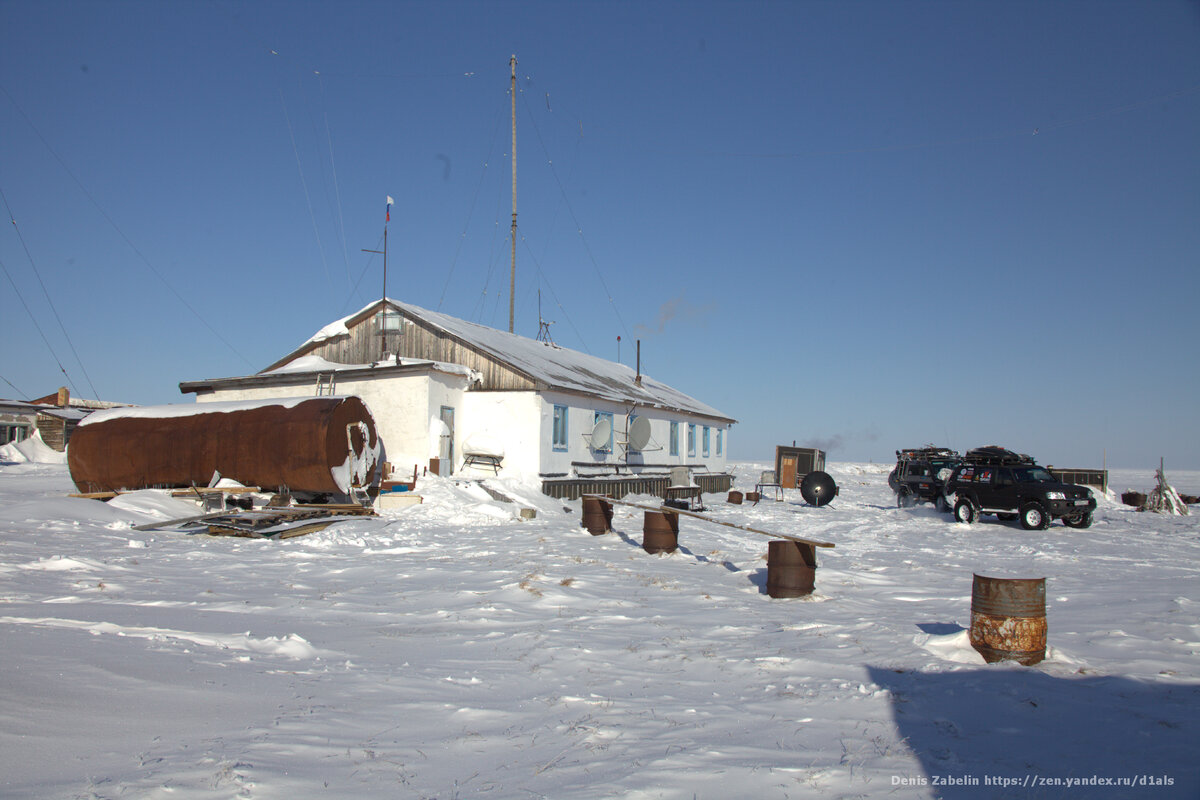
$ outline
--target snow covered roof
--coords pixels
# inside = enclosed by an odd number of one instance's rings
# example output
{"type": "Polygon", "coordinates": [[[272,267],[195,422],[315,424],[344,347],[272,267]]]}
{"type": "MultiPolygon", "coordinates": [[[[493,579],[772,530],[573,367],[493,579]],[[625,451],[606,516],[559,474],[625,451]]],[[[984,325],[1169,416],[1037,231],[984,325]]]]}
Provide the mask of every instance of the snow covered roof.
{"type": "MultiPolygon", "coordinates": [[[[729,422],[735,421],[715,408],[646,375],[641,375],[640,384],[633,368],[595,356],[460,319],[388,298],[386,302],[403,313],[526,375],[545,389],[586,394],[620,403],[688,412],[729,422]]],[[[329,339],[349,333],[350,326],[381,310],[384,300],[377,300],[355,313],[325,326],[285,360],[284,367],[299,360],[314,347],[329,339]]]]}
{"type": "Polygon", "coordinates": [[[430,370],[463,377],[469,382],[476,380],[478,376],[474,371],[460,365],[417,359],[389,359],[369,364],[347,364],[328,361],[320,356],[308,355],[294,359],[272,369],[265,370],[255,375],[181,382],[179,386],[182,393],[200,392],[212,389],[217,386],[224,388],[232,387],[294,385],[312,383],[318,375],[336,372],[341,377],[352,379],[367,376],[402,375],[430,370]]]}

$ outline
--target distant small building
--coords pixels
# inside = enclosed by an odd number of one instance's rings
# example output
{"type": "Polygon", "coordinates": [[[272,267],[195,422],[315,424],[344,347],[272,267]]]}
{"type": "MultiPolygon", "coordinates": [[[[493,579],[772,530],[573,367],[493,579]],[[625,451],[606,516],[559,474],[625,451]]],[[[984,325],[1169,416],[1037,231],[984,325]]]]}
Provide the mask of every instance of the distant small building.
{"type": "Polygon", "coordinates": [[[826,453],[820,449],[799,447],[794,446],[776,446],[775,469],[778,482],[785,488],[797,488],[808,473],[816,471],[824,471],[825,465],[826,453]]]}
{"type": "Polygon", "coordinates": [[[663,489],[670,467],[686,465],[701,477],[722,475],[707,491],[728,490],[728,435],[735,420],[696,399],[621,364],[388,299],[378,301],[322,329],[307,342],[255,375],[180,383],[181,392],[195,394],[198,402],[337,394],[358,395],[370,408],[388,460],[402,473],[413,465],[433,465],[443,474],[469,470],[540,478],[543,490],[561,497],[560,486],[602,476],[629,481],[648,474],[660,476],[663,489]]]}
{"type": "Polygon", "coordinates": [[[30,401],[36,412],[36,427],[46,445],[59,452],[65,451],[72,433],[81,420],[96,410],[120,407],[128,405],[114,402],[72,398],[67,387],[61,387],[56,393],[30,401]]]}
{"type": "Polygon", "coordinates": [[[37,423],[39,407],[31,403],[21,401],[2,399],[0,403],[0,445],[22,441],[30,437],[37,428],[37,423]]]}

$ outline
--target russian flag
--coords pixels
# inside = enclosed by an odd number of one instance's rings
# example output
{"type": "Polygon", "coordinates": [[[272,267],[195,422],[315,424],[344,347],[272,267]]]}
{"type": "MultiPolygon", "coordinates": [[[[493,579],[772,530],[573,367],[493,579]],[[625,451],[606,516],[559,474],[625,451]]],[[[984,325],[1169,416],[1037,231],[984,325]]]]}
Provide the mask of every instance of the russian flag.
{"type": "Polygon", "coordinates": [[[390,208],[394,201],[391,196],[386,196],[385,222],[390,222],[390,208]]]}

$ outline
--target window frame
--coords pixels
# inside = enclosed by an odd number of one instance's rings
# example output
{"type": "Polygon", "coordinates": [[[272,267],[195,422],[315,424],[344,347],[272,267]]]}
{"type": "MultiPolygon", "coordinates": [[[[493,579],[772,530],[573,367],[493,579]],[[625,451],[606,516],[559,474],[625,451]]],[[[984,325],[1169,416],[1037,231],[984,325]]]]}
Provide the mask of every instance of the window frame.
{"type": "Polygon", "coordinates": [[[610,423],[610,436],[606,447],[602,448],[597,448],[591,445],[592,452],[613,454],[614,436],[615,431],[613,425],[614,413],[610,411],[603,411],[595,410],[594,417],[593,428],[601,419],[606,417],[610,423]]]}
{"type": "Polygon", "coordinates": [[[552,434],[551,438],[552,450],[556,452],[566,452],[569,448],[569,406],[560,404],[553,404],[552,419],[552,434]]]}

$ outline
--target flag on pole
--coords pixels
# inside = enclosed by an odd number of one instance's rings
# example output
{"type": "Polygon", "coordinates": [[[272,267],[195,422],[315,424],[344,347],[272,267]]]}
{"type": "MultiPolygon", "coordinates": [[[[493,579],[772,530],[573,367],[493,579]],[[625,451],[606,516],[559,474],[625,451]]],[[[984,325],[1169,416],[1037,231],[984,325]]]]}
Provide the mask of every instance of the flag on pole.
{"type": "Polygon", "coordinates": [[[386,196],[385,222],[390,222],[390,208],[394,201],[391,196],[386,196]]]}

